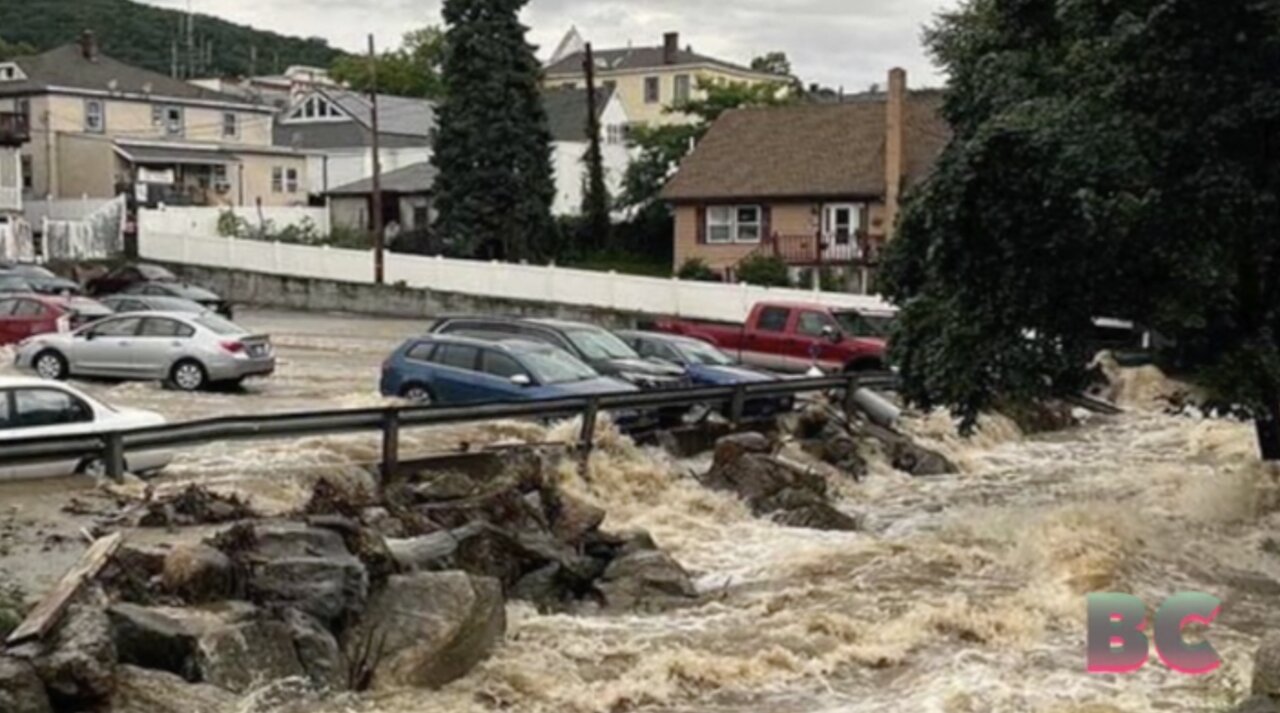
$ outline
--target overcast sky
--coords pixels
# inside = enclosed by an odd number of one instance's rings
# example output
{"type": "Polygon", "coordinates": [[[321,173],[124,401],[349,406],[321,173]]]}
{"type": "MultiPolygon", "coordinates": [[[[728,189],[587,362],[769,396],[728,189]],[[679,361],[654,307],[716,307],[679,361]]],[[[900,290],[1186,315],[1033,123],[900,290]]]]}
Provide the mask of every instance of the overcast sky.
{"type": "MultiPolygon", "coordinates": [[[[682,45],[692,45],[695,51],[745,64],[754,56],[776,49],[788,53],[795,72],[804,80],[857,92],[876,82],[883,85],[888,68],[899,65],[908,69],[912,86],[939,84],[940,78],[920,45],[921,28],[940,10],[957,4],[952,0],[531,0],[523,16],[532,42],[540,46],[540,56],[546,58],[569,28],[576,25],[586,39],[600,48],[660,44],[664,31],[680,31],[682,45]]],[[[380,45],[396,45],[405,30],[440,22],[441,0],[190,0],[194,11],[285,34],[323,37],[338,47],[351,51],[363,50],[368,32],[374,32],[380,45]]],[[[154,5],[184,9],[189,0],[142,0],[154,5]]]]}

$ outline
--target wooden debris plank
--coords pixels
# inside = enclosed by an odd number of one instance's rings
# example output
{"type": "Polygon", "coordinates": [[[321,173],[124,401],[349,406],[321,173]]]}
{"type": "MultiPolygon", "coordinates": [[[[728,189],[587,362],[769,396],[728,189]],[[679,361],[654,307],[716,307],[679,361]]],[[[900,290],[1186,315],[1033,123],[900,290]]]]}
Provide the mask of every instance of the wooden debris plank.
{"type": "Polygon", "coordinates": [[[9,636],[6,643],[11,646],[33,639],[43,638],[56,626],[73,598],[86,581],[96,576],[112,557],[122,542],[122,534],[115,533],[95,541],[85,552],[76,566],[67,572],[60,581],[31,611],[20,625],[9,636]]]}

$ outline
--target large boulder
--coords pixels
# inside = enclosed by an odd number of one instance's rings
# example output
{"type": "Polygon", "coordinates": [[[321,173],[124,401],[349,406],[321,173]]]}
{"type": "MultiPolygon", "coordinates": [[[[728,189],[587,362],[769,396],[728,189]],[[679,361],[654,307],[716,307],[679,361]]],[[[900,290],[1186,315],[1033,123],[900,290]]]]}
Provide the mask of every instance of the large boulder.
{"type": "Polygon", "coordinates": [[[31,664],[17,659],[0,656],[0,711],[7,713],[52,713],[52,708],[43,684],[31,664]]]}
{"type": "Polygon", "coordinates": [[[195,681],[194,658],[198,633],[181,618],[166,610],[125,603],[119,603],[107,610],[120,663],[169,672],[195,681]]]}
{"type": "Polygon", "coordinates": [[[438,688],[462,676],[487,656],[504,635],[506,623],[501,585],[497,580],[454,571],[393,576],[371,600],[363,618],[344,636],[344,650],[348,659],[357,667],[354,683],[360,688],[389,689],[409,687],[438,688]]]}
{"type": "Polygon", "coordinates": [[[72,708],[88,705],[108,698],[113,690],[117,657],[110,621],[106,613],[108,603],[105,593],[97,586],[82,591],[69,608],[50,637],[37,646],[39,653],[32,659],[35,669],[54,703],[60,708],[72,708]]]}
{"type": "Polygon", "coordinates": [[[213,627],[200,637],[197,644],[196,663],[202,681],[230,691],[243,694],[273,682],[294,677],[306,677],[307,673],[299,660],[290,626],[282,622],[269,620],[251,620],[213,627]]]}
{"type": "Polygon", "coordinates": [[[224,550],[231,548],[230,556],[247,568],[247,592],[251,600],[263,605],[295,608],[327,623],[354,618],[364,607],[368,595],[369,576],[361,560],[350,553],[341,535],[331,530],[288,522],[282,523],[261,523],[222,538],[224,550]]]}
{"type": "Polygon", "coordinates": [[[283,613],[283,621],[289,627],[296,652],[299,660],[315,688],[321,691],[345,691],[349,684],[349,670],[347,660],[334,636],[318,621],[309,615],[291,608],[283,613]]]}
{"type": "Polygon", "coordinates": [[[612,561],[597,584],[607,607],[614,609],[652,609],[687,603],[698,595],[688,574],[681,565],[666,553],[655,549],[641,549],[625,553],[612,561]]]}
{"type": "Polygon", "coordinates": [[[235,577],[232,564],[229,558],[219,550],[203,544],[184,544],[178,546],[165,557],[162,572],[162,582],[164,590],[190,603],[199,603],[224,600],[234,595],[235,577]]]}
{"type": "Polygon", "coordinates": [[[237,710],[239,696],[215,686],[206,684],[191,684],[179,677],[167,672],[124,665],[118,668],[116,686],[107,709],[107,713],[231,713],[237,710]]]}

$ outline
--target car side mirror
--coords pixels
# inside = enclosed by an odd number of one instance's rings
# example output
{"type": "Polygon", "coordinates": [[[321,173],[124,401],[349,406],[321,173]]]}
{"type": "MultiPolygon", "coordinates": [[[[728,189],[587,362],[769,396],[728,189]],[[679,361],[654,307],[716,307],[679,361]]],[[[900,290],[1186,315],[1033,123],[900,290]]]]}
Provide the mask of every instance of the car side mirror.
{"type": "Polygon", "coordinates": [[[510,377],[511,384],[521,387],[527,387],[532,385],[532,380],[528,375],[522,374],[516,374],[510,377]]]}
{"type": "Polygon", "coordinates": [[[88,341],[92,341],[96,336],[94,332],[90,331],[86,331],[78,334],[77,336],[82,338],[88,341]]]}
{"type": "Polygon", "coordinates": [[[823,327],[822,331],[824,338],[833,343],[838,343],[843,340],[843,334],[835,328],[829,325],[823,327]]]}

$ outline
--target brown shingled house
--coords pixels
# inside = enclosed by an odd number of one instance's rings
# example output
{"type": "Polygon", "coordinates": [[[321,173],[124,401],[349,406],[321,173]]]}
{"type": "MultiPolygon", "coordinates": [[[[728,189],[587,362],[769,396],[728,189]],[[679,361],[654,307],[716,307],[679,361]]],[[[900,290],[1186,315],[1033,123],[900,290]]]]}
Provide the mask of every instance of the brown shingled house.
{"type": "Polygon", "coordinates": [[[939,112],[942,96],[936,91],[907,92],[905,71],[891,70],[887,93],[851,97],[842,103],[734,110],[723,115],[685,160],[662,194],[675,207],[675,267],[698,257],[731,280],[736,264],[753,253],[775,254],[794,267],[794,272],[817,267],[829,268],[843,275],[851,290],[864,291],[877,262],[880,247],[890,238],[897,217],[900,191],[927,176],[950,134],[939,112]]]}

